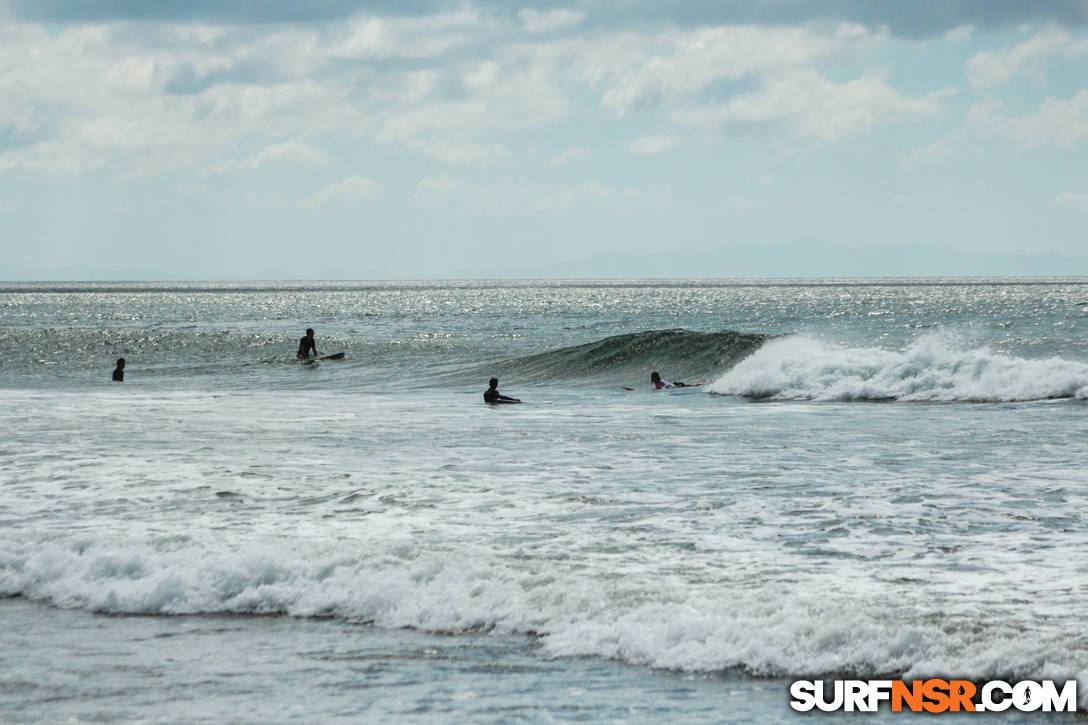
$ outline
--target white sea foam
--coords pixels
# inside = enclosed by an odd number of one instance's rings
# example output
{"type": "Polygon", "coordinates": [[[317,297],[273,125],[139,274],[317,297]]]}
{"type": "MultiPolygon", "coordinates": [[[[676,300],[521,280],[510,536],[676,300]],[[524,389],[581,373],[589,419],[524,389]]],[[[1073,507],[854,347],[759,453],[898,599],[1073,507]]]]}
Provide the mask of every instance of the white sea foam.
{"type": "Polygon", "coordinates": [[[1048,359],[1025,359],[962,345],[945,335],[937,333],[923,336],[901,351],[872,348],[850,348],[799,335],[771,341],[708,386],[710,393],[780,399],[811,400],[873,400],[997,402],[1066,398],[1088,399],[1088,364],[1055,356],[1048,359]]]}
{"type": "Polygon", "coordinates": [[[971,677],[1088,677],[1088,664],[1071,652],[1060,630],[1041,629],[1029,621],[989,621],[988,617],[938,611],[925,591],[905,596],[871,587],[842,594],[826,580],[741,588],[642,575],[606,580],[602,572],[512,561],[478,545],[431,552],[403,542],[360,542],[348,547],[286,539],[253,542],[228,552],[207,538],[165,544],[136,540],[93,540],[85,536],[38,541],[0,540],[0,595],[20,595],[58,605],[109,613],[144,614],[233,613],[339,617],[438,632],[490,631],[540,634],[543,650],[552,656],[598,656],[649,666],[688,671],[717,671],[736,668],[757,675],[785,676],[828,672],[873,675],[899,671],[909,677],[946,674],[971,677]]]}

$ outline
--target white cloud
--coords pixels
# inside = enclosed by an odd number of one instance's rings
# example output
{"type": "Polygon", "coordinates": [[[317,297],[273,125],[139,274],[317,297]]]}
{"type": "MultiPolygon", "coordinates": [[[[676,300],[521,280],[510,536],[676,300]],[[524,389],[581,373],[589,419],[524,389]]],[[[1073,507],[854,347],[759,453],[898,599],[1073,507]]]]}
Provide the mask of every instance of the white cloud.
{"type": "Polygon", "coordinates": [[[589,157],[591,153],[589,149],[582,147],[571,147],[558,154],[551,157],[549,163],[554,166],[560,166],[581,161],[589,157]]]}
{"type": "MultiPolygon", "coordinates": [[[[233,64],[185,45],[173,31],[159,29],[146,39],[126,28],[74,27],[53,35],[31,25],[0,25],[0,65],[11,70],[0,76],[0,96],[11,102],[0,104],[0,128],[11,125],[12,108],[25,119],[14,118],[28,142],[0,154],[0,170],[21,169],[44,174],[75,174],[94,169],[109,169],[121,176],[139,176],[176,168],[191,169],[216,163],[230,155],[240,139],[293,136],[302,125],[295,122],[331,101],[316,83],[284,82],[262,86],[252,82],[210,86],[197,93],[167,93],[163,88],[179,67],[231,70],[233,64]]],[[[250,51],[243,45],[235,51],[242,57],[250,51]]]]}
{"type": "Polygon", "coordinates": [[[526,31],[532,33],[543,33],[568,28],[581,23],[586,17],[585,13],[564,9],[559,9],[543,12],[528,8],[520,10],[518,14],[524,23],[526,31]]]}
{"type": "Polygon", "coordinates": [[[523,179],[505,179],[480,183],[447,175],[423,178],[417,186],[424,200],[439,204],[454,203],[492,212],[534,212],[564,210],[580,204],[613,204],[644,200],[647,195],[635,189],[613,187],[594,181],[586,181],[572,185],[550,185],[523,179]]]}
{"type": "Polygon", "coordinates": [[[1083,193],[1063,192],[1058,195],[1052,201],[1050,206],[1055,207],[1068,207],[1082,209],[1088,209],[1088,193],[1083,193]]]}
{"type": "Polygon", "coordinates": [[[349,59],[391,59],[396,58],[419,59],[436,58],[470,42],[486,25],[478,12],[466,4],[456,11],[415,18],[396,18],[366,17],[353,20],[347,24],[346,32],[340,33],[327,49],[331,57],[349,59]]]}
{"type": "Polygon", "coordinates": [[[497,143],[486,143],[482,144],[468,143],[463,144],[445,141],[410,141],[407,146],[446,163],[457,164],[489,165],[509,160],[514,156],[504,145],[497,143]]]}
{"type": "Polygon", "coordinates": [[[1074,58],[1088,53],[1088,40],[1074,40],[1066,30],[1055,27],[1041,31],[1026,41],[1004,51],[995,52],[985,51],[980,52],[967,61],[966,72],[973,88],[983,88],[997,86],[1007,82],[1017,75],[1030,74],[1042,77],[1040,69],[1041,61],[1050,56],[1059,55],[1074,58]]]}
{"type": "Polygon", "coordinates": [[[356,175],[327,186],[303,202],[303,207],[314,208],[322,206],[329,202],[336,201],[349,203],[363,201],[374,197],[382,193],[384,187],[371,180],[356,175]]]}
{"type": "Polygon", "coordinates": [[[969,41],[975,34],[975,29],[973,25],[965,24],[948,30],[944,35],[944,39],[953,43],[959,43],[969,41]]]}
{"type": "Polygon", "coordinates": [[[835,83],[810,70],[804,70],[771,80],[761,90],[741,95],[721,104],[698,106],[673,112],[669,117],[682,124],[713,129],[727,129],[740,125],[777,125],[785,127],[797,138],[819,142],[835,142],[851,136],[869,132],[879,123],[903,118],[929,116],[941,112],[943,99],[955,91],[949,88],[922,96],[910,96],[893,88],[881,77],[871,74],[843,83],[835,83]]]}
{"type": "Polygon", "coordinates": [[[267,146],[260,151],[253,159],[251,163],[252,168],[257,169],[268,166],[284,164],[289,165],[321,165],[329,163],[330,159],[324,152],[308,144],[300,142],[287,142],[267,146]]]}
{"type": "Polygon", "coordinates": [[[324,165],[330,163],[330,158],[324,151],[302,142],[287,142],[266,146],[253,156],[242,161],[234,160],[215,163],[201,170],[202,174],[209,175],[241,170],[248,171],[272,167],[294,167],[302,165],[324,165]]]}
{"type": "Polygon", "coordinates": [[[902,163],[904,167],[909,167],[924,163],[963,156],[966,151],[961,142],[950,137],[941,139],[918,149],[902,157],[902,163]]]}
{"type": "Polygon", "coordinates": [[[410,144],[414,142],[432,142],[439,138],[462,143],[492,136],[496,133],[530,128],[558,121],[569,113],[568,94],[560,87],[556,69],[518,51],[507,57],[483,63],[476,61],[466,68],[448,71],[437,81],[435,90],[426,97],[407,102],[395,102],[376,107],[370,119],[377,122],[374,140],[387,144],[410,144]]]}
{"type": "Polygon", "coordinates": [[[1088,136],[1088,90],[1082,90],[1068,100],[1046,98],[1036,115],[1025,117],[1013,117],[1006,115],[1001,104],[991,101],[975,104],[968,111],[968,123],[1016,140],[1029,147],[1052,144],[1068,148],[1088,136]]]}
{"type": "Polygon", "coordinates": [[[486,61],[474,68],[464,75],[463,81],[465,86],[476,89],[489,87],[495,85],[499,80],[501,73],[501,68],[498,63],[491,61],[486,61]]]}
{"type": "Polygon", "coordinates": [[[661,153],[673,148],[676,144],[676,140],[668,136],[658,135],[642,137],[633,142],[629,146],[629,150],[635,154],[644,155],[653,155],[661,153]]]}
{"type": "Polygon", "coordinates": [[[113,64],[106,76],[106,82],[122,92],[126,90],[137,92],[147,92],[154,88],[159,70],[154,58],[145,56],[126,57],[113,64]]]}
{"type": "Polygon", "coordinates": [[[631,110],[648,103],[673,102],[700,94],[713,84],[741,80],[754,75],[776,75],[810,67],[819,62],[861,50],[880,39],[859,26],[842,26],[833,34],[820,33],[806,26],[774,28],[738,26],[669,32],[640,41],[649,47],[608,75],[615,75],[602,97],[602,109],[611,116],[622,117],[631,110]]]}
{"type": "Polygon", "coordinates": [[[196,184],[188,182],[177,183],[171,186],[172,191],[178,194],[219,202],[227,201],[228,197],[224,194],[215,191],[205,184],[196,184]]]}
{"type": "MultiPolygon", "coordinates": [[[[566,121],[589,99],[614,118],[656,103],[677,122],[715,127],[754,118],[783,123],[791,137],[839,138],[900,116],[918,114],[935,104],[933,96],[911,97],[869,78],[838,86],[822,80],[811,67],[861,55],[887,38],[858,26],[732,27],[605,32],[565,37],[521,31],[570,28],[582,20],[580,12],[524,10],[513,20],[463,7],[455,11],[416,17],[359,17],[343,22],[225,28],[196,25],[117,24],[73,27],[54,34],[32,25],[0,25],[0,83],[0,131],[18,142],[0,151],[0,170],[21,169],[46,174],[104,169],[126,178],[183,169],[214,173],[231,169],[326,163],[328,159],[319,149],[283,138],[362,139],[410,150],[452,164],[499,164],[515,157],[502,135],[566,121]],[[233,161],[241,144],[264,147],[254,158],[233,161]],[[804,74],[824,85],[807,88],[804,74]]],[[[633,151],[650,152],[654,144],[640,141],[633,151]]],[[[557,163],[581,157],[577,152],[557,163]]]]}
{"type": "Polygon", "coordinates": [[[643,196],[642,192],[632,188],[619,188],[606,185],[593,181],[589,181],[572,186],[559,189],[549,197],[542,197],[535,202],[534,209],[565,208],[578,203],[600,201],[617,201],[638,199],[643,196]]]}

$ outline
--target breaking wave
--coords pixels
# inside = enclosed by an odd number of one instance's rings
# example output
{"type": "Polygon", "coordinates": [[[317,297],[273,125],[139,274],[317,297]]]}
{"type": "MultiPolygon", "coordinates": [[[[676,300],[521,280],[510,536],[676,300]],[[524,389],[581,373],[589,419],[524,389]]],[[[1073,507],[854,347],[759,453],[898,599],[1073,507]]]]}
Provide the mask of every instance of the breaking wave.
{"type": "Polygon", "coordinates": [[[162,540],[96,541],[86,537],[34,542],[0,541],[0,596],[20,596],[61,606],[112,614],[169,615],[225,613],[339,618],[381,626],[455,634],[480,631],[536,635],[544,652],[552,656],[596,656],[657,668],[699,672],[735,670],[758,676],[797,676],[818,673],[849,673],[864,677],[896,672],[909,678],[950,672],[979,679],[1009,675],[1043,677],[1085,676],[1087,667],[1064,627],[1039,628],[1028,621],[994,621],[941,610],[924,588],[914,596],[877,591],[845,593],[821,587],[767,583],[754,588],[690,581],[683,577],[617,576],[565,566],[513,561],[483,547],[423,548],[406,541],[357,542],[352,552],[287,538],[255,543],[230,551],[209,542],[177,537],[162,540]]]}
{"type": "Polygon", "coordinates": [[[979,348],[964,348],[941,333],[922,337],[902,351],[867,348],[849,348],[801,336],[773,340],[715,380],[707,389],[712,393],[786,400],[864,401],[873,400],[994,402],[1071,398],[1088,399],[1088,364],[1055,356],[1048,359],[1024,359],[979,348]]]}

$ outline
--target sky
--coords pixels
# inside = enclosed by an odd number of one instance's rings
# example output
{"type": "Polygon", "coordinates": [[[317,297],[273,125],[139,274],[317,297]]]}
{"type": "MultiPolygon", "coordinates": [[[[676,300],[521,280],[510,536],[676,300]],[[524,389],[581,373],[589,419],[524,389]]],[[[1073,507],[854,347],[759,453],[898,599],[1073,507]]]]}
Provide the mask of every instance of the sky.
{"type": "Polygon", "coordinates": [[[917,0],[793,0],[512,2],[164,0],[0,0],[0,265],[41,271],[67,266],[156,269],[178,278],[431,277],[570,261],[608,252],[645,255],[712,249],[735,243],[776,245],[808,239],[873,249],[925,243],[975,253],[1088,255],[1088,0],[917,0]]]}

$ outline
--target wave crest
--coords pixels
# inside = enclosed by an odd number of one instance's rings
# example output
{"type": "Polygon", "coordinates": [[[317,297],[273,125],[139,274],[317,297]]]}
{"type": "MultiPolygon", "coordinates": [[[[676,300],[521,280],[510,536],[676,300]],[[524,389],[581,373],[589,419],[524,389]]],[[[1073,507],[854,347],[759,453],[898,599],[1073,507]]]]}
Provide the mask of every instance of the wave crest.
{"type": "Polygon", "coordinates": [[[788,400],[883,400],[993,402],[1072,398],[1088,399],[1088,364],[1056,357],[1039,360],[1019,358],[979,348],[964,349],[943,335],[935,334],[920,338],[903,351],[843,347],[800,335],[771,341],[717,379],[707,388],[710,393],[788,400]]]}

